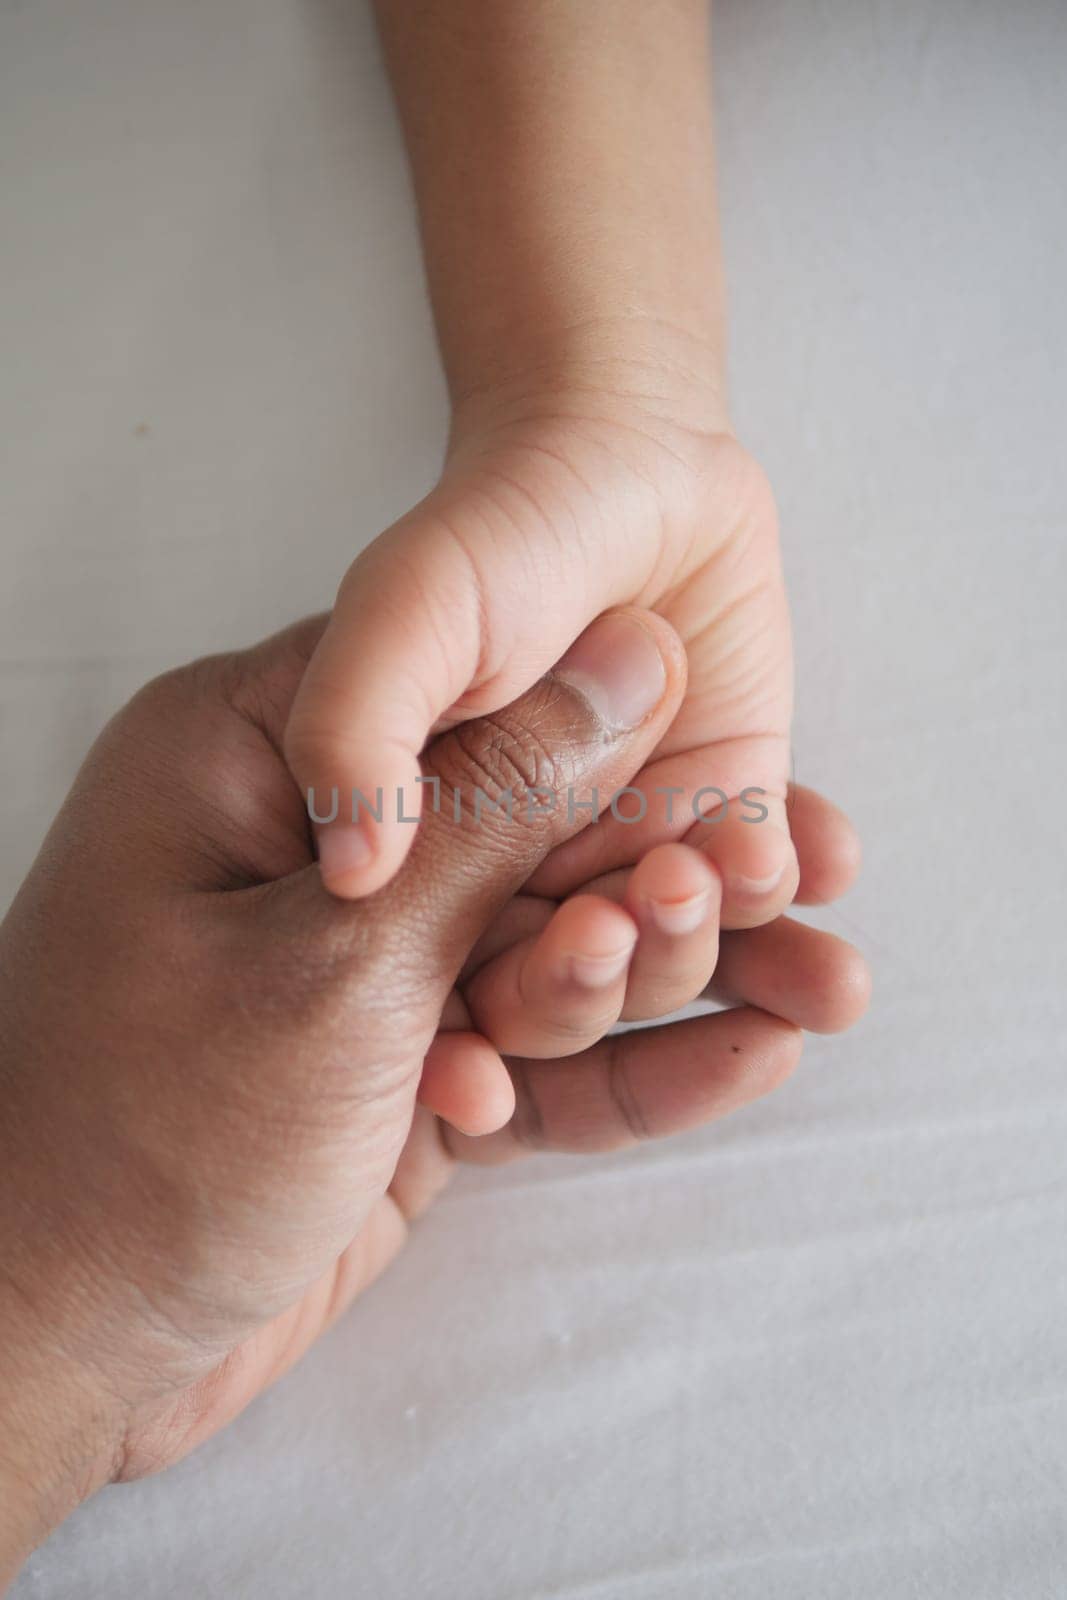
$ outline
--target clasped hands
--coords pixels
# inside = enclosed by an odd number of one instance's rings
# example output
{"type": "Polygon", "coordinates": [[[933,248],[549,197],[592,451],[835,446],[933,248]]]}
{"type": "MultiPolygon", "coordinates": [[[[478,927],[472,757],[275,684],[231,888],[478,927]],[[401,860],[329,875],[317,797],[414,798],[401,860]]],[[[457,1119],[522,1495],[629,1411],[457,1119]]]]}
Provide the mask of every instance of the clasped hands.
{"type": "MultiPolygon", "coordinates": [[[[457,1161],[503,1161],[532,1150],[606,1150],[699,1125],[768,1092],[796,1066],[803,1030],[847,1027],[866,1002],[866,968],[847,944],[787,919],[719,936],[719,877],[696,843],[662,843],[632,868],[615,868],[560,905],[523,887],[588,818],[567,804],[425,813],[397,877],[370,898],[345,902],[323,888],[305,804],[281,753],[290,707],[325,623],[316,618],[245,652],[208,659],[154,681],[117,716],[95,745],[0,933],[4,1049],[0,1064],[0,1338],[5,1429],[0,1452],[0,1575],[100,1484],[163,1468],[220,1427],[296,1359],[402,1247],[410,1222],[435,1198],[457,1161]],[[705,992],[711,982],[730,1010],[605,1037],[618,1017],[649,1021],[705,992]]],[[[452,792],[611,794],[643,766],[668,726],[685,690],[685,652],[668,622],[629,607],[596,620],[551,672],[505,710],[455,726],[429,743],[423,765],[452,792]]],[[[790,800],[801,900],[829,900],[845,888],[855,865],[854,837],[838,811],[799,788],[790,800]]]]}

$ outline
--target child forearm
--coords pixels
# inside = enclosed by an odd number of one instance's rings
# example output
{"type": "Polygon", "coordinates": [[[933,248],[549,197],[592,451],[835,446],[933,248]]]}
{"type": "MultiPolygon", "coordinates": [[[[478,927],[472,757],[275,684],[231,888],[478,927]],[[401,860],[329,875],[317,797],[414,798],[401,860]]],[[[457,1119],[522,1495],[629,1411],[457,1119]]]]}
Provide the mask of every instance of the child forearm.
{"type": "Polygon", "coordinates": [[[722,420],[722,280],[714,186],[707,0],[448,0],[377,0],[377,12],[412,162],[430,287],[453,402],[514,382],[553,385],[605,376],[613,383],[641,382],[635,368],[677,378],[691,424],[712,427],[722,420]]]}

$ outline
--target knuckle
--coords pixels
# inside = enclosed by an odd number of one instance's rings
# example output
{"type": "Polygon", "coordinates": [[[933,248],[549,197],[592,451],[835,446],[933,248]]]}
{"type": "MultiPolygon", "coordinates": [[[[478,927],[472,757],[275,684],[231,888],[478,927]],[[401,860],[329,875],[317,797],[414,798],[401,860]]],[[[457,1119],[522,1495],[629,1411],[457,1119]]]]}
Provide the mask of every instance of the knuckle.
{"type": "Polygon", "coordinates": [[[177,760],[194,727],[201,724],[205,734],[216,722],[208,713],[226,704],[220,692],[219,664],[226,658],[209,657],[160,674],[141,686],[109,722],[96,741],[96,749],[113,759],[129,762],[135,769],[166,768],[177,760]]]}
{"type": "Polygon", "coordinates": [[[314,768],[321,760],[326,753],[326,746],[320,735],[313,733],[300,723],[296,723],[291,719],[284,731],[282,743],[283,755],[290,769],[296,772],[314,768]]]}
{"type": "Polygon", "coordinates": [[[609,1036],[605,1075],[605,1087],[609,1102],[614,1111],[619,1132],[626,1141],[640,1143],[652,1138],[652,1133],[631,1079],[629,1047],[626,1042],[628,1035],[609,1036]]]}
{"type": "Polygon", "coordinates": [[[345,753],[343,743],[318,722],[302,717],[290,717],[282,737],[282,754],[291,771],[298,776],[317,776],[322,780],[337,781],[345,753]]]}
{"type": "Polygon", "coordinates": [[[861,1018],[867,1009],[871,998],[871,979],[869,969],[860,953],[842,942],[841,948],[836,950],[834,963],[813,987],[815,997],[813,1031],[833,1033],[847,1030],[861,1018]]]}
{"type": "Polygon", "coordinates": [[[554,1048],[552,1053],[575,1054],[594,1044],[619,1021],[619,1006],[608,1003],[598,1008],[590,1007],[573,1014],[562,1011],[554,1016],[543,1015],[536,1020],[544,1044],[554,1048]]]}
{"type": "Polygon", "coordinates": [[[434,747],[433,766],[436,775],[468,797],[481,795],[487,808],[501,808],[510,799],[515,815],[525,812],[527,799],[545,790],[555,795],[562,787],[566,762],[561,752],[552,749],[526,720],[520,721],[506,710],[458,726],[434,747]]]}
{"type": "Polygon", "coordinates": [[[286,722],[282,743],[284,757],[294,771],[329,771],[335,767],[342,770],[355,754],[355,731],[353,727],[353,702],[345,689],[320,673],[307,676],[298,690],[286,722]]]}
{"type": "Polygon", "coordinates": [[[635,998],[628,1000],[622,1012],[622,1021],[649,1021],[666,1017],[699,999],[710,981],[709,975],[703,970],[698,977],[691,974],[676,974],[669,971],[643,972],[635,998]]]}
{"type": "Polygon", "coordinates": [[[508,1127],[518,1146],[533,1152],[545,1150],[550,1144],[545,1124],[543,1109],[534,1085],[532,1070],[537,1064],[520,1057],[511,1056],[508,1062],[508,1069],[514,1084],[516,1107],[508,1127]]]}

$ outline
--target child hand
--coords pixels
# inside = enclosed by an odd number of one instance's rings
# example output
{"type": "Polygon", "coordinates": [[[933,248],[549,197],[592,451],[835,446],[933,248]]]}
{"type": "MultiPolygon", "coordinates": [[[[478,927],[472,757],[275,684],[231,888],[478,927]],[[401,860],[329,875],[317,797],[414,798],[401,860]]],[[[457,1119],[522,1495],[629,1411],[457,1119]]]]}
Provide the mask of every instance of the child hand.
{"type": "Polygon", "coordinates": [[[609,607],[632,602],[654,609],[671,622],[687,647],[690,680],[680,711],[634,784],[645,796],[646,816],[638,823],[607,816],[556,853],[532,880],[537,892],[557,896],[674,838],[697,844],[722,881],[722,926],[742,928],[771,920],[792,900],[798,875],[786,808],[792,687],[791,641],[772,498],[760,468],[728,432],[699,431],[678,421],[661,374],[632,371],[629,388],[656,398],[633,400],[623,377],[540,396],[528,388],[469,404],[456,419],[448,465],[437,488],[354,561],[295,702],[285,736],[286,757],[302,790],[384,796],[383,821],[331,826],[320,840],[322,873],[333,892],[354,899],[377,889],[395,873],[415,830],[396,822],[394,794],[401,791],[408,818],[419,809],[418,756],[430,733],[506,705],[560,658],[590,620],[609,607]],[[763,790],[766,820],[755,826],[739,797],[747,788],[763,790]],[[694,803],[722,820],[695,822],[694,803]]]}
{"type": "MultiPolygon", "coordinates": [[[[688,1114],[705,1099],[719,1114],[773,1088],[799,1057],[799,1036],[782,1043],[778,1072],[764,1072],[750,1049],[771,1017],[808,1031],[828,1033],[846,1030],[863,1014],[869,995],[869,973],[859,952],[837,937],[783,917],[760,929],[719,934],[717,881],[700,854],[680,844],[656,848],[634,871],[616,871],[559,907],[537,896],[516,895],[480,940],[442,1014],[441,1027],[425,1060],[418,1099],[462,1136],[462,1148],[478,1160],[519,1153],[537,1134],[531,1095],[574,1117],[583,1084],[609,1099],[612,1065],[649,1034],[605,1036],[618,1020],[653,1021],[704,995],[749,1009],[702,1027],[700,1065],[678,1090],[688,1114]],[[551,1066],[566,1057],[563,1073],[551,1066]]],[[[859,865],[858,841],[844,814],[818,794],[798,787],[790,793],[790,810],[801,869],[798,902],[827,904],[848,891],[859,865]]],[[[675,1042],[684,1065],[686,1025],[657,1033],[649,1071],[673,1071],[675,1042]]],[[[636,1111],[629,1137],[639,1136],[641,1119],[636,1111]]],[[[616,1127],[613,1142],[628,1131],[616,1127]]]]}

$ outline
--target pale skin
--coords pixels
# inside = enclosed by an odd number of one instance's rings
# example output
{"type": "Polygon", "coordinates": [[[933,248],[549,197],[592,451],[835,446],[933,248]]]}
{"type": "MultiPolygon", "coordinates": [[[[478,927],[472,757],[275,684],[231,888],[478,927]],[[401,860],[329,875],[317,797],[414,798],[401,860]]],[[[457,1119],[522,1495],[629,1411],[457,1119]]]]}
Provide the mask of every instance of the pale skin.
{"type": "MultiPolygon", "coordinates": [[[[303,806],[280,753],[285,719],[323,621],[299,625],[252,651],[202,662],[150,684],[100,737],[0,932],[0,1014],[4,1015],[0,1134],[0,1576],[7,1582],[35,1543],[99,1486],[164,1468],[218,1429],[287,1368],[385,1267],[460,1160],[507,1161],[532,1149],[607,1150],[699,1125],[772,1090],[796,1066],[804,1027],[847,1027],[867,1000],[863,960],[844,942],[781,918],[765,929],[724,934],[716,979],[732,1010],[588,1044],[603,1016],[580,1018],[566,1060],[553,1060],[545,1003],[561,970],[565,996],[574,956],[597,959],[595,942],[567,927],[551,903],[515,891],[574,830],[564,811],[477,827],[426,817],[396,882],[373,899],[350,905],[323,889],[303,806]],[[521,966],[541,952],[527,1014],[510,978],[516,950],[531,935],[521,966]],[[518,1030],[536,1046],[530,1057],[506,1057],[507,1095],[496,1082],[497,1052],[518,1030]],[[492,1031],[488,1040],[455,1033],[474,1011],[492,1031]]],[[[522,775],[555,793],[623,783],[649,756],[685,693],[681,644],[662,618],[629,612],[605,652],[590,629],[579,676],[566,663],[504,712],[441,736],[425,752],[424,768],[457,788],[522,789],[522,775]],[[628,675],[626,727],[602,716],[618,669],[628,675]],[[589,698],[589,661],[599,661],[603,692],[589,698]]],[[[846,887],[855,866],[854,836],[836,808],[804,791],[793,804],[803,894],[824,900],[846,887]]],[[[605,909],[637,905],[633,873],[603,884],[605,909]]],[[[661,970],[655,932],[646,980],[661,970]]],[[[640,972],[643,929],[629,966],[640,972]]]]}
{"type": "MultiPolygon", "coordinates": [[[[733,436],[725,398],[723,293],[710,120],[708,15],[705,0],[523,0],[502,7],[497,0],[378,0],[377,11],[413,167],[430,289],[453,409],[446,464],[438,486],[352,563],[285,730],[285,753],[301,788],[404,792],[409,810],[421,800],[413,778],[429,733],[510,702],[554,662],[592,618],[615,604],[650,606],[673,625],[686,646],[690,679],[677,713],[637,780],[651,803],[641,826],[607,822],[553,855],[531,887],[559,896],[671,839],[696,843],[719,880],[710,920],[732,929],[770,922],[793,899],[798,872],[787,807],[793,660],[773,501],[762,472],[733,436]],[[709,784],[735,803],[715,829],[696,826],[683,800],[668,822],[657,787],[693,795],[709,784]],[[746,827],[737,800],[748,785],[767,792],[767,825],[746,827]]],[[[319,830],[319,848],[325,883],[339,896],[360,897],[390,880],[411,840],[386,807],[380,825],[368,816],[319,830]]]]}
{"type": "Polygon", "coordinates": [[[773,503],[761,471],[733,437],[725,402],[721,265],[714,200],[704,0],[451,0],[450,5],[379,0],[379,17],[414,170],[433,303],[454,412],[440,484],[352,565],[333,612],[257,649],[171,674],[137,698],[98,744],[0,935],[5,1052],[0,1061],[0,1347],[0,1585],[56,1523],[102,1484],[163,1468],[229,1421],[377,1277],[460,1160],[505,1161],[533,1149],[610,1149],[721,1117],[775,1087],[797,1064],[802,1031],[846,1028],[866,1005],[867,969],[851,947],[781,916],[791,899],[828,902],[847,889],[859,861],[855,835],[833,805],[788,783],[793,669],[773,503]],[[323,829],[310,838],[300,790],[402,788],[411,815],[421,768],[509,784],[547,764],[550,783],[724,791],[733,803],[715,828],[650,803],[646,822],[569,826],[561,813],[500,835],[424,823],[323,829]],[[605,1039],[614,1021],[658,1018],[710,987],[732,1010],[605,1039]],[[613,667],[632,670],[614,718],[597,697],[613,667]],[[737,800],[752,785],[767,795],[767,823],[747,827],[737,800]]]}

